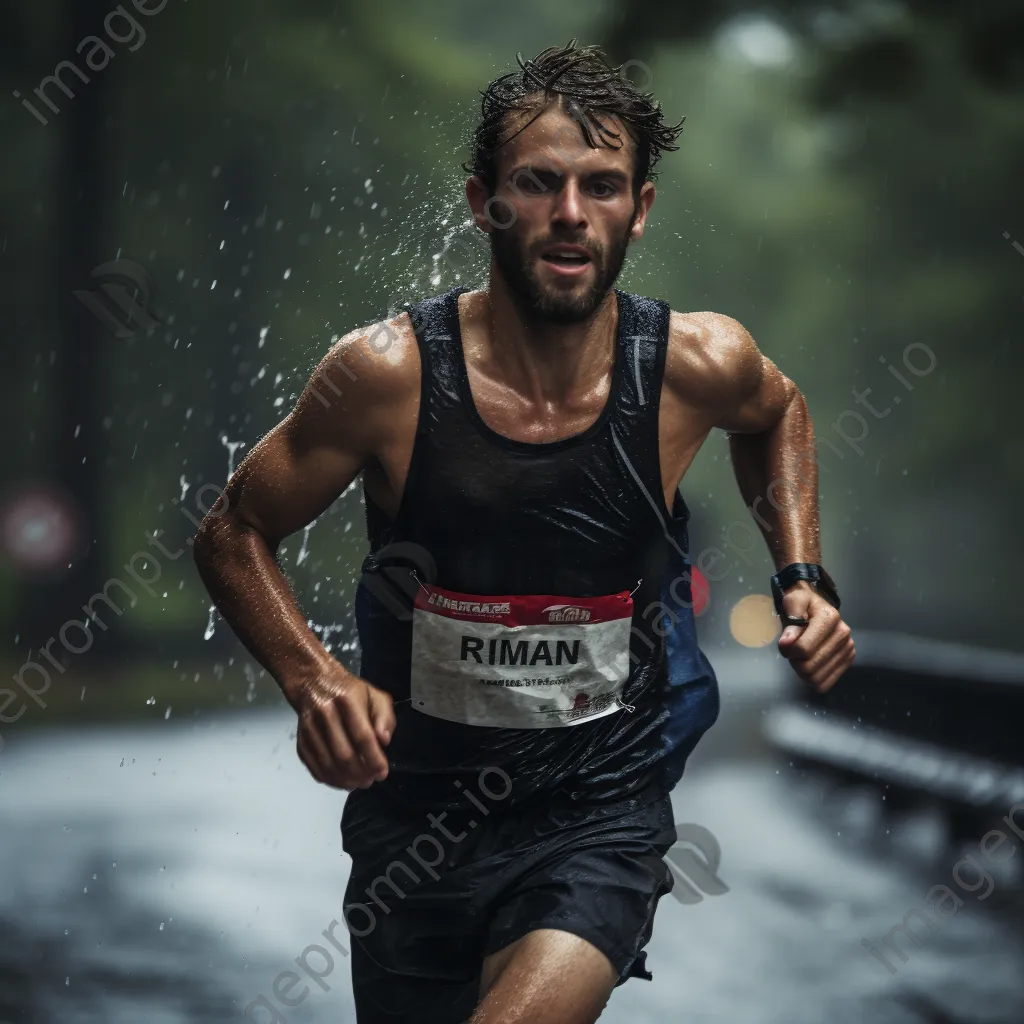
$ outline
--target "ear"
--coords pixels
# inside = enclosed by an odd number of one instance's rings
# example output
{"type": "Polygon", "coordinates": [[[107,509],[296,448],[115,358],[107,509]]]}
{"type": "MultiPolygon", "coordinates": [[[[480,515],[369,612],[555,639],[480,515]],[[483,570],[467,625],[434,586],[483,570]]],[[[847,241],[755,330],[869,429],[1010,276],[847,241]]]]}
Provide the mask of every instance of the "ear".
{"type": "Polygon", "coordinates": [[[472,175],[467,180],[465,186],[466,195],[476,226],[486,233],[490,233],[494,227],[492,220],[488,215],[487,204],[489,193],[483,181],[477,175],[472,175]]]}
{"type": "Polygon", "coordinates": [[[637,214],[630,231],[630,240],[636,240],[642,237],[648,213],[654,200],[656,193],[655,186],[650,182],[645,182],[640,191],[637,206],[637,214]]]}

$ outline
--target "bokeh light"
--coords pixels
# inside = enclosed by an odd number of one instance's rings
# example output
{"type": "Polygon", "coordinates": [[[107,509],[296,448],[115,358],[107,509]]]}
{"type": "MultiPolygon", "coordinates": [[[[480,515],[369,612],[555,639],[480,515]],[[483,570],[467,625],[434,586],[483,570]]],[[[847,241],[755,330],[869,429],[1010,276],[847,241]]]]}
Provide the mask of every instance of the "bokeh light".
{"type": "Polygon", "coordinates": [[[52,491],[38,487],[24,488],[8,500],[0,516],[3,549],[19,569],[27,571],[44,572],[66,563],[74,550],[78,534],[76,516],[69,500],[52,491]]]}
{"type": "Polygon", "coordinates": [[[691,567],[691,590],[694,615],[698,616],[708,609],[710,598],[710,586],[708,581],[696,567],[691,567]]]}
{"type": "Polygon", "coordinates": [[[743,646],[755,648],[769,645],[780,634],[780,620],[775,614],[773,601],[770,596],[762,594],[750,594],[739,600],[732,609],[729,622],[731,634],[735,640],[743,646]]]}

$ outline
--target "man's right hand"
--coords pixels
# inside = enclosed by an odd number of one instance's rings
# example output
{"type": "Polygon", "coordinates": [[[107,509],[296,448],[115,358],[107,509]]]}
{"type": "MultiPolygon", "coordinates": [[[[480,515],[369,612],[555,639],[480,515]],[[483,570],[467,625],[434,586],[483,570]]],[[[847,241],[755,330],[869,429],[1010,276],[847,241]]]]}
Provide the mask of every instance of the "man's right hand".
{"type": "Polygon", "coordinates": [[[346,670],[327,651],[310,626],[277,559],[283,540],[317,520],[370,464],[380,464],[396,473],[414,433],[416,403],[420,392],[420,359],[415,334],[404,312],[384,325],[388,345],[378,345],[379,327],[360,328],[341,339],[321,361],[291,413],[258,442],[231,476],[223,495],[203,520],[192,544],[197,566],[217,608],[256,661],[271,674],[298,715],[298,755],[316,780],[342,789],[365,788],[388,775],[385,751],[396,724],[391,697],[346,670]]]}
{"type": "Polygon", "coordinates": [[[313,777],[323,784],[342,789],[368,788],[375,781],[382,781],[388,775],[388,764],[384,749],[390,741],[396,722],[391,696],[337,665],[324,674],[302,683],[291,701],[299,716],[297,742],[298,755],[313,777]]]}

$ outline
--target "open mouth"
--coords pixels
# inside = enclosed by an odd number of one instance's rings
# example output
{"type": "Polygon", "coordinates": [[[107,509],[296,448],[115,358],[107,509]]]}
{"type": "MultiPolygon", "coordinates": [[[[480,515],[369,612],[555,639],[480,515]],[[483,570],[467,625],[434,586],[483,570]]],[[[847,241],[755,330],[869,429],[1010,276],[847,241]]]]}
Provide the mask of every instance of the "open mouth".
{"type": "Polygon", "coordinates": [[[581,254],[573,254],[549,253],[541,257],[550,262],[561,265],[572,266],[582,265],[590,262],[589,257],[581,254]]]}
{"type": "Polygon", "coordinates": [[[583,273],[592,261],[590,255],[580,247],[566,247],[547,251],[541,254],[541,259],[559,274],[566,275],[583,273]]]}

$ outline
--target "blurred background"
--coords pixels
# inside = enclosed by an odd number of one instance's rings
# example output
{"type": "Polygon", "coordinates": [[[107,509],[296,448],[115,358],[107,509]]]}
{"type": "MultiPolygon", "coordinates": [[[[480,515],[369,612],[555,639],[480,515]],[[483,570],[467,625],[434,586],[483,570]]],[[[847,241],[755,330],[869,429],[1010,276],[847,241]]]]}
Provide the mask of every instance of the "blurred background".
{"type": "MultiPolygon", "coordinates": [[[[616,990],[606,1020],[1020,1024],[1024,1019],[1023,851],[1024,705],[1020,501],[1024,494],[1024,431],[1019,414],[1024,281],[1024,7],[1008,0],[819,3],[580,0],[572,5],[333,0],[52,2],[7,9],[0,33],[0,299],[4,314],[1,422],[6,442],[0,486],[0,662],[0,1022],[353,1021],[345,954],[295,1008],[273,997],[273,981],[338,917],[347,868],[336,832],[344,794],[314,785],[294,755],[293,713],[210,606],[188,549],[196,523],[250,447],[290,409],[311,370],[338,336],[459,283],[485,284],[487,244],[469,221],[460,166],[485,83],[551,44],[598,43],[685,128],[678,152],[664,155],[646,236],[632,248],[618,287],[737,318],[807,397],[819,439],[823,553],[858,643],[859,662],[833,694],[812,700],[774,651],[778,625],[764,609],[772,565],[732,476],[725,433],[713,432],[683,482],[694,556],[719,546],[731,561],[697,620],[701,643],[718,671],[724,708],[675,793],[677,820],[698,822],[717,836],[727,892],[686,904],[666,897],[649,951],[655,979],[616,990]],[[890,934],[936,885],[948,885],[964,903],[947,921],[890,934]],[[993,828],[1006,833],[1012,853],[986,859],[978,842],[993,828]]],[[[351,604],[366,543],[359,485],[280,549],[281,563],[314,630],[345,665],[359,665],[351,604]]]]}

